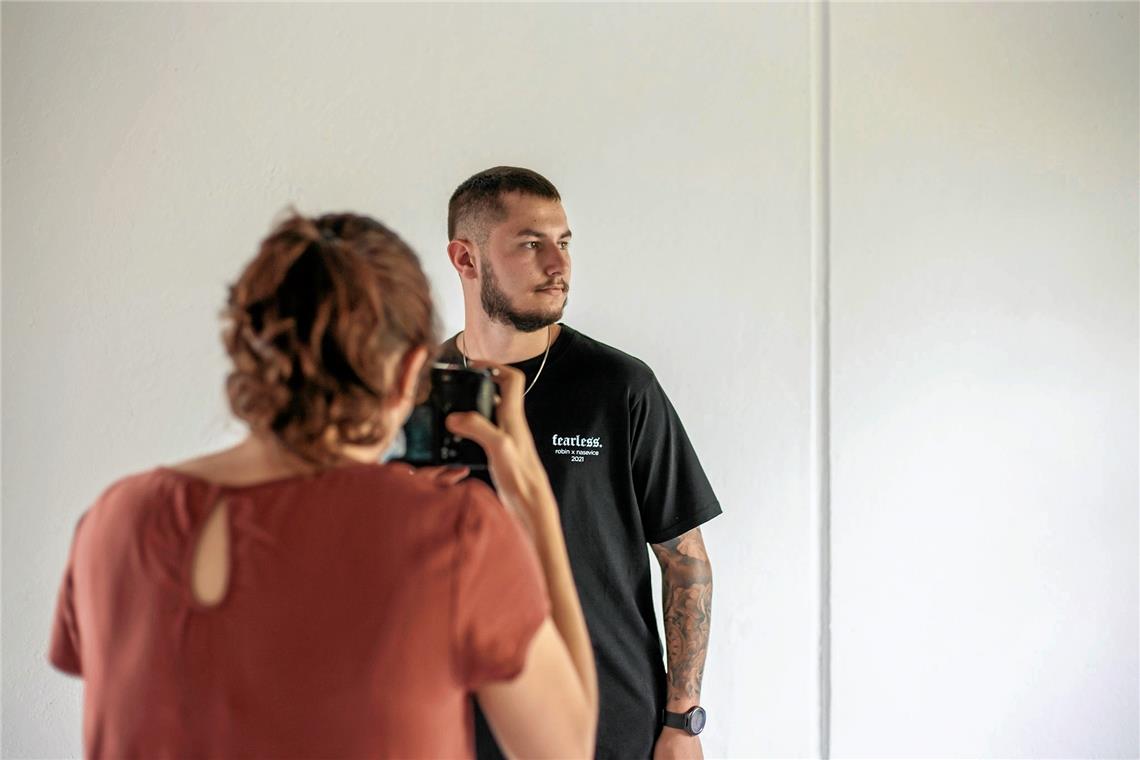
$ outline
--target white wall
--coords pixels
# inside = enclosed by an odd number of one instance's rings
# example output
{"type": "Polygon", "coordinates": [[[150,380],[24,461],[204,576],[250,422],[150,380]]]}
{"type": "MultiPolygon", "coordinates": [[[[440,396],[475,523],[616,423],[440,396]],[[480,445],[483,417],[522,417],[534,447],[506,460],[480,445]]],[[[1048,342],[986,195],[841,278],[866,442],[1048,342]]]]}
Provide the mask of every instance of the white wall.
{"type": "Polygon", "coordinates": [[[575,287],[567,322],[643,357],[657,370],[686,423],[727,512],[705,529],[717,576],[712,647],[705,682],[708,757],[808,757],[820,754],[819,619],[830,608],[832,756],[1137,756],[1137,644],[1137,5],[836,6],[830,11],[830,46],[813,46],[807,5],[387,5],[383,6],[3,5],[3,31],[3,746],[5,758],[78,755],[81,688],[43,662],[53,599],[75,518],[111,478],[227,443],[241,431],[226,419],[216,317],[227,284],[286,203],[311,211],[349,208],[374,214],[394,225],[424,255],[448,329],[457,329],[461,299],[444,257],[444,208],[451,189],[470,173],[495,163],[531,165],[560,185],[575,233],[575,287]],[[829,190],[831,251],[831,601],[819,597],[820,513],[814,501],[812,347],[824,326],[813,322],[812,199],[829,190]],[[813,186],[812,124],[831,126],[831,173],[813,186]],[[812,112],[813,66],[830,56],[830,113],[812,112]]]}
{"type": "Polygon", "coordinates": [[[80,752],[80,686],[43,664],[52,604],[75,518],[108,481],[126,472],[192,455],[231,440],[240,430],[227,422],[221,391],[225,367],[216,332],[225,287],[286,203],[310,211],[349,208],[375,214],[397,228],[423,255],[450,330],[461,318],[459,290],[445,258],[445,206],[453,187],[473,172],[501,162],[532,166],[559,184],[575,234],[575,286],[567,319],[571,325],[639,355],[655,367],[686,423],[727,512],[705,530],[718,577],[704,700],[713,719],[704,744],[710,755],[811,755],[816,744],[815,584],[807,498],[808,314],[808,105],[807,8],[791,6],[390,6],[18,5],[3,4],[4,306],[3,679],[5,756],[56,756],[80,752]],[[755,434],[742,451],[739,430],[755,434]]]}
{"type": "Polygon", "coordinates": [[[835,5],[832,10],[832,375],[833,425],[832,580],[832,752],[835,757],[1134,757],[1140,754],[1138,686],[1137,397],[1138,39],[1138,4],[835,5]]]}

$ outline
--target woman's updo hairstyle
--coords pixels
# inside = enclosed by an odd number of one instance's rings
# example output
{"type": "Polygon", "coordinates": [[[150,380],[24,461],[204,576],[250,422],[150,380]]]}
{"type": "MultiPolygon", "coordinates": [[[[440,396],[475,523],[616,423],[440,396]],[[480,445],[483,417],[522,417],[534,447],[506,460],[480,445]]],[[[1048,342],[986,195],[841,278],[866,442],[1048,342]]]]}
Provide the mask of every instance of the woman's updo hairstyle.
{"type": "MultiPolygon", "coordinates": [[[[272,433],[287,450],[316,465],[327,466],[343,461],[328,445],[328,429],[335,428],[339,443],[373,445],[383,439],[380,406],[394,384],[399,359],[407,349],[423,346],[434,354],[438,341],[429,283],[414,252],[393,232],[372,218],[346,213],[307,218],[294,212],[263,241],[259,251],[230,290],[225,316],[224,343],[234,365],[226,386],[232,411],[255,432],[272,433]]],[[[430,356],[420,380],[420,401],[427,392],[430,356]]]]}

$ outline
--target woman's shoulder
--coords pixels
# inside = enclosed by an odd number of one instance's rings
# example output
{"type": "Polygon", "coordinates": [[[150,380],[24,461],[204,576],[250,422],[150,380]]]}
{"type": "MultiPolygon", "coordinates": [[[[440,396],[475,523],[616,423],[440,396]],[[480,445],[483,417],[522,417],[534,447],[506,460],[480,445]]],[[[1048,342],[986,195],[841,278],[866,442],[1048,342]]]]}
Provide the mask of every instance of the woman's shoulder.
{"type": "Polygon", "coordinates": [[[415,514],[427,516],[433,522],[461,520],[471,511],[477,512],[495,507],[502,508],[493,490],[480,480],[470,476],[456,483],[438,468],[415,468],[405,463],[393,463],[344,467],[323,480],[318,489],[322,496],[338,495],[348,501],[357,503],[371,511],[385,512],[394,508],[406,514],[407,505],[415,505],[415,514]]]}
{"type": "Polygon", "coordinates": [[[164,467],[156,466],[149,469],[132,473],[118,478],[105,487],[92,504],[92,509],[101,508],[111,508],[128,504],[148,501],[158,494],[168,490],[169,484],[165,476],[169,473],[164,467]]]}
{"type": "Polygon", "coordinates": [[[369,485],[376,492],[384,492],[389,498],[385,501],[407,504],[416,503],[418,512],[430,514],[436,522],[465,525],[478,524],[487,519],[500,518],[506,514],[506,509],[493,489],[479,478],[469,476],[458,482],[454,482],[436,468],[416,468],[400,463],[385,465],[374,470],[355,473],[351,476],[366,481],[375,478],[369,485]]]}
{"type": "Polygon", "coordinates": [[[157,505],[170,502],[170,484],[162,467],[153,467],[147,470],[132,473],[118,478],[102,489],[81,515],[77,524],[77,538],[81,533],[88,540],[104,541],[111,535],[123,536],[133,534],[145,525],[157,505]]]}
{"type": "Polygon", "coordinates": [[[458,482],[453,482],[433,468],[414,468],[403,463],[386,465],[375,477],[385,478],[384,487],[388,494],[399,495],[399,501],[416,504],[427,509],[438,517],[448,514],[455,520],[463,522],[489,510],[503,511],[503,507],[493,489],[481,480],[470,476],[458,482]]]}

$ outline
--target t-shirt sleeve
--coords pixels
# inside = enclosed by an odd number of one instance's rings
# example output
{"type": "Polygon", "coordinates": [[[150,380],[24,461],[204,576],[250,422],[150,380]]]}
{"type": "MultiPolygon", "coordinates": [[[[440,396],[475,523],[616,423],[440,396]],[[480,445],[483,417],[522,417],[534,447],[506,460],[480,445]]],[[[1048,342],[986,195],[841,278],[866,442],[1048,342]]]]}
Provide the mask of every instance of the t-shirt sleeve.
{"type": "Polygon", "coordinates": [[[656,544],[675,538],[720,514],[722,510],[694,449],[673,406],[655,377],[642,390],[633,396],[631,407],[631,457],[633,480],[647,543],[656,544]]]}
{"type": "Polygon", "coordinates": [[[461,679],[468,690],[474,690],[488,682],[513,679],[522,671],[530,641],[550,611],[550,602],[538,558],[520,523],[499,501],[492,491],[481,482],[469,481],[463,487],[467,489],[467,502],[459,521],[454,624],[456,656],[461,679]]]}
{"type": "Polygon", "coordinates": [[[74,588],[74,563],[79,534],[78,524],[73,537],[65,572],[60,586],[52,628],[49,655],[49,660],[56,668],[81,677],[82,671],[80,652],[80,633],[75,609],[74,588]]]}

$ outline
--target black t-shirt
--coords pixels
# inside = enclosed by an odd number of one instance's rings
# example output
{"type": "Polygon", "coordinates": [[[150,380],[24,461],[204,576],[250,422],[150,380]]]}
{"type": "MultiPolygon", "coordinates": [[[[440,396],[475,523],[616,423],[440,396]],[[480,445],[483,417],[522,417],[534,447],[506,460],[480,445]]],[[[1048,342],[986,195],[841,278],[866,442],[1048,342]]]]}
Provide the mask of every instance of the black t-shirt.
{"type": "MultiPolygon", "coordinates": [[[[721,508],[678,417],[650,368],[639,360],[563,325],[537,381],[524,400],[526,416],[558,503],[571,566],[594,649],[598,672],[600,707],[596,752],[599,758],[650,758],[659,731],[666,695],[666,676],[654,609],[647,544],[668,541],[720,514],[721,508]]],[[[502,757],[481,715],[476,718],[477,755],[482,760],[502,757]]],[[[525,372],[528,384],[536,377],[542,355],[514,365],[525,372]]],[[[444,346],[443,360],[463,363],[452,338],[444,346]]]]}

